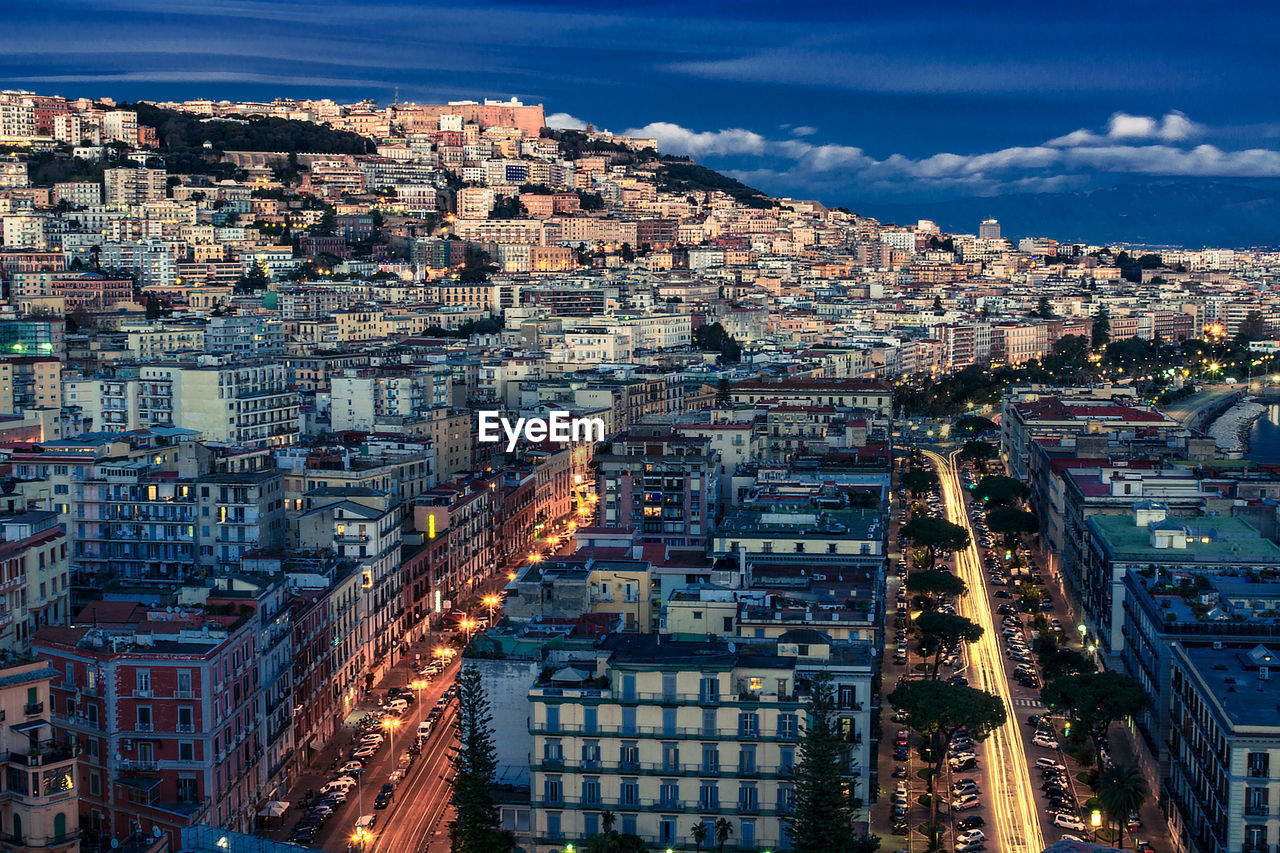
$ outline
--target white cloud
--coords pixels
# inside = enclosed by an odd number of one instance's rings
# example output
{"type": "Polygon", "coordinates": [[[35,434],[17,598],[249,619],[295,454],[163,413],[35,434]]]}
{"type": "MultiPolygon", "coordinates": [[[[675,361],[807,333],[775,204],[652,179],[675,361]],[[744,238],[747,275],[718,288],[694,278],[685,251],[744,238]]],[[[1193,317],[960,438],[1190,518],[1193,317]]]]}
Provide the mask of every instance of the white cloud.
{"type": "Polygon", "coordinates": [[[766,153],[767,140],[758,133],[739,128],[697,132],[669,122],[654,122],[642,127],[625,131],[625,135],[644,138],[655,138],[661,151],[674,154],[683,154],[695,157],[710,155],[748,155],[759,156],[766,153]]]}
{"type": "Polygon", "coordinates": [[[545,119],[546,126],[555,129],[584,130],[588,122],[566,113],[561,112],[547,115],[545,119]]]}
{"type": "MultiPolygon", "coordinates": [[[[1006,190],[1045,191],[1087,184],[1089,173],[1106,172],[1159,176],[1234,177],[1280,177],[1280,151],[1261,149],[1226,151],[1207,143],[1192,147],[1178,144],[1199,135],[1204,129],[1179,112],[1171,112],[1160,118],[1116,113],[1109,120],[1104,134],[1083,128],[1041,144],[963,154],[942,152],[918,158],[896,153],[879,160],[855,145],[819,144],[798,138],[771,139],[741,128],[699,132],[668,122],[653,123],[627,133],[658,138],[659,150],[699,157],[720,156],[766,158],[779,161],[765,168],[739,168],[727,173],[747,183],[820,188],[834,180],[854,180],[866,186],[899,188],[911,184],[968,191],[980,194],[1006,190]]],[[[789,128],[792,135],[808,127],[789,128]]]]}
{"type": "Polygon", "coordinates": [[[791,133],[796,136],[810,136],[817,133],[817,128],[805,125],[797,126],[791,129],[791,133]]]}

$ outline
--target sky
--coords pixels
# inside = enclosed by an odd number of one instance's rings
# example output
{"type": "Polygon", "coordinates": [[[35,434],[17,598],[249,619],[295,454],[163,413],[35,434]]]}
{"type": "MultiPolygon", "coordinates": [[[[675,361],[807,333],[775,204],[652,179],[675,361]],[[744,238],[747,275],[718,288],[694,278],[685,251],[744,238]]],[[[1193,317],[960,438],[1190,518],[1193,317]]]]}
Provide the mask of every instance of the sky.
{"type": "Polygon", "coordinates": [[[667,2],[369,3],[282,0],[0,1],[0,86],[50,94],[137,99],[328,97],[341,102],[366,98],[425,102],[511,96],[544,105],[553,124],[656,136],[664,153],[685,154],[768,192],[850,206],[1087,189],[1119,183],[1210,179],[1271,185],[1280,175],[1280,60],[1274,24],[1275,3],[963,2],[868,3],[690,0],[667,2]]]}

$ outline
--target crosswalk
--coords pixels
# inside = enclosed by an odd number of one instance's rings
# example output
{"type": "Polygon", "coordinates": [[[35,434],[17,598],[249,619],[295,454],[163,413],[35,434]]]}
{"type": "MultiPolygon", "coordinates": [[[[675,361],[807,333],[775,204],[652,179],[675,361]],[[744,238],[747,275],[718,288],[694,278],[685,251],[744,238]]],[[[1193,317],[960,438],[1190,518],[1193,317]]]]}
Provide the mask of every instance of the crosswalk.
{"type": "Polygon", "coordinates": [[[1044,708],[1045,706],[1037,699],[1032,698],[1014,697],[1011,701],[1013,706],[1027,708],[1044,708]]]}

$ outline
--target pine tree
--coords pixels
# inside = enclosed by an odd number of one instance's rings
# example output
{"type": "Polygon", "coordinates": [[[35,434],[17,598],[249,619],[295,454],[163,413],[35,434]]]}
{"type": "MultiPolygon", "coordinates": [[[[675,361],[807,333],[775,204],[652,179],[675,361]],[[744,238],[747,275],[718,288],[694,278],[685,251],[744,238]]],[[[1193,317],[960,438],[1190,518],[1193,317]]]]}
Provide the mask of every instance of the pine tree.
{"type": "Polygon", "coordinates": [[[500,814],[490,792],[497,768],[497,758],[488,699],[483,688],[478,670],[472,665],[464,665],[458,677],[458,711],[455,723],[459,744],[451,758],[455,776],[451,801],[455,811],[455,817],[449,824],[452,853],[507,853],[514,849],[514,840],[511,834],[500,829],[500,814]]]}
{"type": "Polygon", "coordinates": [[[1091,332],[1091,344],[1095,350],[1103,348],[1110,342],[1111,334],[1111,327],[1109,313],[1105,306],[1100,308],[1093,320],[1091,332]]]}
{"type": "Polygon", "coordinates": [[[852,827],[852,808],[846,793],[845,769],[848,761],[846,746],[839,735],[830,673],[820,672],[812,679],[804,729],[794,773],[794,809],[786,819],[790,828],[793,850],[797,853],[848,853],[854,842],[852,827]]]}

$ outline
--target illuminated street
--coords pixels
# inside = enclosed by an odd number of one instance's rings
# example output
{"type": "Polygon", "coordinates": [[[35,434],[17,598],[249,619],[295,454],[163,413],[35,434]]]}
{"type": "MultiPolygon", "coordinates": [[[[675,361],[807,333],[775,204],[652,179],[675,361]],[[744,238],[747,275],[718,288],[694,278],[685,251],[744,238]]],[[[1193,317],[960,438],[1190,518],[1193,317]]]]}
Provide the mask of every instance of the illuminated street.
{"type": "Polygon", "coordinates": [[[984,628],[981,640],[968,648],[969,665],[966,673],[971,685],[1001,697],[1009,714],[1005,725],[996,730],[985,743],[987,785],[998,849],[1010,853],[1040,853],[1045,844],[1017,715],[1010,690],[972,527],[966,509],[954,453],[948,457],[926,449],[925,455],[938,470],[947,519],[966,528],[970,534],[970,546],[955,554],[958,574],[968,585],[970,592],[959,601],[960,613],[984,628]]]}

